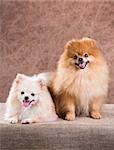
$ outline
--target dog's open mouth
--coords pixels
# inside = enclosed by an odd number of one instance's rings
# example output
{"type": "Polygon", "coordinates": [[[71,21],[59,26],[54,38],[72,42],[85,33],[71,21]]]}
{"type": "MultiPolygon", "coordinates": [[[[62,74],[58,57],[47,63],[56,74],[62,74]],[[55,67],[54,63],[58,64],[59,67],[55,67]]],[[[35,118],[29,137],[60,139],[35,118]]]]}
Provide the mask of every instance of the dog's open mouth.
{"type": "Polygon", "coordinates": [[[84,69],[87,65],[89,62],[88,60],[87,62],[79,63],[75,63],[75,65],[77,65],[80,69],[84,69]]]}
{"type": "Polygon", "coordinates": [[[29,107],[32,102],[34,102],[34,100],[29,101],[31,100],[23,100],[23,106],[25,107],[29,107]]]}

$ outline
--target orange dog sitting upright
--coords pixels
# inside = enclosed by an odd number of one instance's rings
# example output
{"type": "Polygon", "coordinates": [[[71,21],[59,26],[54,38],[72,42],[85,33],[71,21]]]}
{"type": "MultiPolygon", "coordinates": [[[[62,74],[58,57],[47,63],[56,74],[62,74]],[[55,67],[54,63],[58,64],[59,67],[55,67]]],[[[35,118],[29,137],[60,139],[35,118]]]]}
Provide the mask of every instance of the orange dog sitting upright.
{"type": "Polygon", "coordinates": [[[108,67],[106,62],[101,51],[97,48],[95,40],[88,38],[82,38],[84,39],[76,40],[72,40],[67,43],[65,47],[64,51],[59,60],[57,70],[54,77],[51,80],[49,84],[49,88],[50,88],[53,95],[54,100],[56,108],[56,111],[59,116],[60,117],[67,120],[74,120],[76,115],[82,114],[86,114],[95,119],[99,119],[102,117],[101,114],[101,109],[105,99],[107,95],[108,87],[108,67]]]}

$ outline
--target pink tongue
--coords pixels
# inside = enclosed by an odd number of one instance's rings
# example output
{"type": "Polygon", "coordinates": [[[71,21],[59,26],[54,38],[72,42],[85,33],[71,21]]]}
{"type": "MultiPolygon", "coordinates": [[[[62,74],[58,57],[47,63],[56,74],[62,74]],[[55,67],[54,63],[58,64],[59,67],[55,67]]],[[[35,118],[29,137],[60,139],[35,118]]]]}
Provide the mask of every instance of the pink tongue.
{"type": "Polygon", "coordinates": [[[84,68],[85,66],[84,62],[83,64],[79,64],[80,67],[84,68]]]}
{"type": "Polygon", "coordinates": [[[23,106],[26,107],[28,107],[30,103],[28,102],[23,102],[23,106]]]}

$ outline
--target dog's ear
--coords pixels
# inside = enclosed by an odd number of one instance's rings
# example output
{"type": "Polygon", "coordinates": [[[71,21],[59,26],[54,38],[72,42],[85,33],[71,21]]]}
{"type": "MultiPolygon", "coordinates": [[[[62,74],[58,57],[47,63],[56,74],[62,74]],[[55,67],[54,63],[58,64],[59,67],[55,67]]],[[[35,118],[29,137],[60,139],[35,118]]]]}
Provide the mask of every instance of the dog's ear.
{"type": "Polygon", "coordinates": [[[39,79],[38,82],[41,90],[44,90],[46,88],[46,84],[44,80],[43,79],[39,79]]]}
{"type": "Polygon", "coordinates": [[[78,42],[79,41],[75,39],[71,39],[73,40],[68,41],[66,45],[64,47],[65,50],[68,50],[73,48],[74,47],[74,43],[78,42]]]}
{"type": "Polygon", "coordinates": [[[18,73],[16,76],[15,82],[18,84],[19,83],[24,79],[26,78],[26,76],[22,74],[18,73]]]}
{"type": "Polygon", "coordinates": [[[87,37],[83,37],[82,40],[83,41],[90,42],[88,43],[92,46],[90,47],[95,47],[96,45],[96,41],[93,39],[87,37]]]}

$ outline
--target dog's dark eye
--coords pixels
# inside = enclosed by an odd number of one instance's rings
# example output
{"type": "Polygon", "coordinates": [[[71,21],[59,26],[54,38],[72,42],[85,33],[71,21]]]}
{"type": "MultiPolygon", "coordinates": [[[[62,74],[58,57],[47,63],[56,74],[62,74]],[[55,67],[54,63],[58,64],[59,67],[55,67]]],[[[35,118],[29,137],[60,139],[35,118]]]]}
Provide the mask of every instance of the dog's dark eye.
{"type": "Polygon", "coordinates": [[[84,57],[88,57],[88,56],[87,52],[85,55],[84,53],[84,57]]]}
{"type": "Polygon", "coordinates": [[[22,91],[21,94],[22,95],[25,93],[22,91]]]}
{"type": "Polygon", "coordinates": [[[72,58],[77,59],[77,55],[73,55],[75,56],[72,58]]]}
{"type": "Polygon", "coordinates": [[[33,96],[35,96],[35,94],[33,93],[30,94],[33,96]]]}

